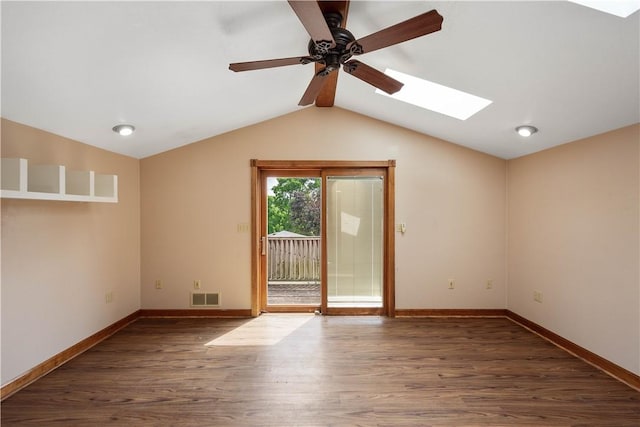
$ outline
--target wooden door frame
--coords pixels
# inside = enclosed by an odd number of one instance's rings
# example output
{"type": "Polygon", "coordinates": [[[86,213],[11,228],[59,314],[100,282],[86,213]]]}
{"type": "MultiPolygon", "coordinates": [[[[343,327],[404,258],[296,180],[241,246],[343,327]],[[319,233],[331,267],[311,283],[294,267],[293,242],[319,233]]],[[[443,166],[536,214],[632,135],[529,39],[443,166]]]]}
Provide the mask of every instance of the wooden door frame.
{"type": "MultiPolygon", "coordinates": [[[[385,192],[385,203],[384,212],[385,216],[384,237],[384,281],[383,285],[384,299],[384,310],[381,314],[391,317],[395,317],[395,172],[396,160],[376,161],[296,160],[266,160],[252,159],[250,163],[251,171],[251,314],[255,317],[259,315],[262,307],[261,283],[264,268],[260,268],[262,248],[261,233],[263,225],[262,220],[263,207],[261,202],[264,189],[261,187],[264,171],[283,170],[293,171],[298,170],[348,169],[386,169],[385,192]]],[[[372,314],[364,311],[358,314],[372,314]]]]}

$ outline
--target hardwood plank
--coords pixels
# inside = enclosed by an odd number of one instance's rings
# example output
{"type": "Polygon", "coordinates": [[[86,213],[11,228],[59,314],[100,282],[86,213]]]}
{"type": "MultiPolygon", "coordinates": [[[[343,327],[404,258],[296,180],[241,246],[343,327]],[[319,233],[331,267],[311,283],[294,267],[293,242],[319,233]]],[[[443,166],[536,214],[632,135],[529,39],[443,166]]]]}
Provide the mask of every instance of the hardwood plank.
{"type": "Polygon", "coordinates": [[[0,401],[4,400],[8,397],[52,371],[115,333],[137,319],[139,315],[139,311],[137,311],[112,324],[79,342],[39,364],[20,377],[0,388],[0,401]]]}
{"type": "Polygon", "coordinates": [[[541,326],[509,310],[506,310],[506,316],[513,321],[521,325],[569,352],[611,375],[615,378],[626,383],[640,392],[640,376],[633,373],[592,352],[541,326]]]}
{"type": "Polygon", "coordinates": [[[184,426],[221,425],[303,426],[352,425],[445,426],[477,425],[498,426],[640,425],[640,393],[629,387],[506,318],[411,318],[316,316],[274,346],[206,347],[207,342],[251,320],[235,318],[141,318],[2,403],[2,425],[177,425],[184,426]]]}

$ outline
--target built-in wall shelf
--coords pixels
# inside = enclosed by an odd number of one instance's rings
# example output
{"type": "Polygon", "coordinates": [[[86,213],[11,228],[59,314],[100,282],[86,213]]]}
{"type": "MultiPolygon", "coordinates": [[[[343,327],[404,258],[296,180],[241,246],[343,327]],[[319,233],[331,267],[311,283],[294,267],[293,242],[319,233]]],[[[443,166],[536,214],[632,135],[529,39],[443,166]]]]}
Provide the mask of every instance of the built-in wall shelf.
{"type": "Polygon", "coordinates": [[[1,169],[1,198],[7,198],[68,201],[118,203],[118,186],[117,175],[98,174],[93,171],[77,171],[67,170],[63,165],[30,165],[27,159],[15,158],[2,158],[1,169]]]}

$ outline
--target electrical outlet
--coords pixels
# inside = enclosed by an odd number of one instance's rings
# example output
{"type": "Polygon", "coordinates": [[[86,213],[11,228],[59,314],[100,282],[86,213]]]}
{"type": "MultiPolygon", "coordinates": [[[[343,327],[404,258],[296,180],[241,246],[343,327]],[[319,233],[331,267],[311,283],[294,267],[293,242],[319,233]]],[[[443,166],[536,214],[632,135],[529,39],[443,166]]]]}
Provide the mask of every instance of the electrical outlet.
{"type": "Polygon", "coordinates": [[[534,301],[539,302],[537,303],[542,303],[543,301],[543,296],[542,292],[538,291],[534,291],[533,293],[533,297],[534,301]]]}
{"type": "Polygon", "coordinates": [[[492,289],[493,287],[493,281],[491,280],[487,280],[486,285],[486,289],[492,289]]]}
{"type": "Polygon", "coordinates": [[[112,291],[105,293],[105,302],[108,304],[113,302],[113,293],[112,291]]]}
{"type": "Polygon", "coordinates": [[[201,281],[199,280],[194,280],[193,284],[194,288],[194,289],[199,290],[201,289],[201,281]]]}
{"type": "Polygon", "coordinates": [[[155,289],[162,289],[162,281],[158,279],[155,282],[155,289]]]}
{"type": "Polygon", "coordinates": [[[449,279],[448,282],[448,288],[450,289],[454,289],[455,287],[455,281],[453,279],[449,279]]]}

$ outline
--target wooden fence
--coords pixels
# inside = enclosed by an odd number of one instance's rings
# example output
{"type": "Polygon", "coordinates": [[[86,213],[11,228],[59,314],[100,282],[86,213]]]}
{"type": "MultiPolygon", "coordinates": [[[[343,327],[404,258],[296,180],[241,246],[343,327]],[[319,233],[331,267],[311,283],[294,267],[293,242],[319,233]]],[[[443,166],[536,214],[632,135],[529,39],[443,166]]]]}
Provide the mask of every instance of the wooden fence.
{"type": "Polygon", "coordinates": [[[320,258],[321,254],[320,237],[268,237],[268,281],[320,281],[320,258]]]}

